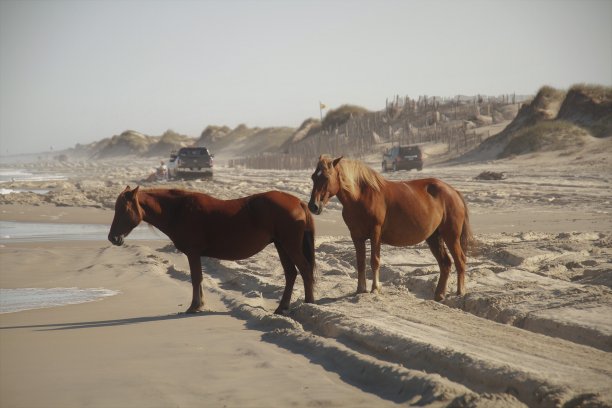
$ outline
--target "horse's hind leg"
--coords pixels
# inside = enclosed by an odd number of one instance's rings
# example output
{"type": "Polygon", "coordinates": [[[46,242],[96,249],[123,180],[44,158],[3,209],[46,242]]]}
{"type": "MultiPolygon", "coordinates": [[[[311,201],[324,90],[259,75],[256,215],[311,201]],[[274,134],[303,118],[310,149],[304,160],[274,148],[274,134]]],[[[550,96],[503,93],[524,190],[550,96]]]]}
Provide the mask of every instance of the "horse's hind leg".
{"type": "Polygon", "coordinates": [[[370,240],[371,248],[371,258],[370,258],[373,277],[371,292],[374,293],[376,292],[381,293],[381,286],[379,278],[380,276],[380,261],[381,239],[381,232],[379,227],[377,227],[372,235],[370,240]]]}
{"type": "Polygon", "coordinates": [[[434,298],[437,302],[443,300],[446,292],[447,283],[450,271],[451,264],[451,260],[444,246],[444,243],[437,229],[426,241],[428,244],[431,251],[439,264],[440,271],[440,275],[437,286],[435,291],[434,298]]]}
{"type": "Polygon", "coordinates": [[[284,271],[285,277],[286,282],[285,287],[280,303],[278,307],[275,311],[275,314],[282,314],[289,309],[290,302],[293,289],[297,274],[297,271],[295,265],[291,259],[291,258],[280,245],[275,242],[275,246],[279,255],[280,260],[284,271]]]}
{"type": "Polygon", "coordinates": [[[287,252],[300,273],[304,284],[305,298],[305,303],[314,303],[314,265],[306,257],[302,251],[302,247],[301,243],[296,245],[287,246],[291,249],[287,252]]]}
{"type": "Polygon", "coordinates": [[[460,296],[465,293],[465,268],[467,259],[465,253],[464,253],[460,243],[460,233],[454,233],[452,234],[446,234],[444,237],[444,241],[450,252],[454,262],[457,273],[457,295],[460,296]]]}
{"type": "Polygon", "coordinates": [[[192,298],[191,306],[187,309],[186,313],[195,313],[199,312],[204,304],[203,296],[202,283],[203,277],[202,272],[201,259],[199,254],[192,254],[188,256],[193,291],[192,298]]]}

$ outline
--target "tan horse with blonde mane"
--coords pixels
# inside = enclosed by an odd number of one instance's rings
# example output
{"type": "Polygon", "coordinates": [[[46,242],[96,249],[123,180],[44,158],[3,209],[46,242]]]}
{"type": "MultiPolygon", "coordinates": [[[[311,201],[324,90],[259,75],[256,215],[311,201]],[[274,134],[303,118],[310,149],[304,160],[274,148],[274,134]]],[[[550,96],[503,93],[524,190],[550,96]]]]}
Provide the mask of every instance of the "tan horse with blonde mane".
{"type": "Polygon", "coordinates": [[[340,158],[333,159],[322,155],[312,176],[313,184],[309,208],[315,214],[320,214],[330,198],[336,195],[343,206],[342,215],[351,235],[356,251],[358,279],[357,293],[366,293],[365,262],[366,242],[369,238],[371,244],[372,292],[380,291],[379,272],[381,243],[398,246],[414,245],[426,240],[440,267],[440,277],[433,297],[439,301],[444,299],[451,264],[451,260],[444,245],[449,249],[457,271],[457,295],[465,294],[465,278],[466,252],[472,239],[467,206],[461,194],[449,185],[435,178],[396,182],[387,180],[361,162],[340,158]]]}

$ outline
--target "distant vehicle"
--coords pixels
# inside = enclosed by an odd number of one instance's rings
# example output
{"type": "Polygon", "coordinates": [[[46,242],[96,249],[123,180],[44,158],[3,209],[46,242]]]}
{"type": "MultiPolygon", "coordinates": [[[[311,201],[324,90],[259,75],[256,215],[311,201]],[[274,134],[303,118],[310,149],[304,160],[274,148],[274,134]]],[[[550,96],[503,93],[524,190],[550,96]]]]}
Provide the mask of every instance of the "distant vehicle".
{"type": "Polygon", "coordinates": [[[171,157],[168,166],[170,175],[174,177],[196,176],[202,174],[208,176],[212,176],[213,172],[213,159],[214,155],[210,153],[208,149],[204,147],[184,147],[175,153],[171,153],[171,157]]]}
{"type": "Polygon", "coordinates": [[[394,146],[383,154],[382,169],[385,172],[390,170],[395,171],[403,169],[407,170],[416,169],[421,172],[423,165],[423,156],[421,148],[418,146],[394,146]]]}

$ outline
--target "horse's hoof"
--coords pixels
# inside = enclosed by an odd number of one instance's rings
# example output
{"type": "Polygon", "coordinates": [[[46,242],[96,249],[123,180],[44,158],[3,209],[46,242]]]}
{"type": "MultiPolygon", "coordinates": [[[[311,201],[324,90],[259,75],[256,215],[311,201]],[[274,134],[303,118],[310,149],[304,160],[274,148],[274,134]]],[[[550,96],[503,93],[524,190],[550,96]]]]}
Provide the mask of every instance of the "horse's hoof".
{"type": "Polygon", "coordinates": [[[356,294],[359,294],[368,293],[367,288],[357,288],[356,294]]]}
{"type": "Polygon", "coordinates": [[[194,314],[202,312],[202,309],[200,308],[190,308],[185,311],[185,314],[194,314]]]}
{"type": "Polygon", "coordinates": [[[440,302],[442,302],[444,299],[445,298],[443,294],[435,294],[434,296],[434,300],[440,302]]]}
{"type": "Polygon", "coordinates": [[[371,289],[371,293],[376,294],[382,294],[382,289],[380,287],[376,287],[371,289]]]}
{"type": "Polygon", "coordinates": [[[289,308],[283,308],[279,306],[275,311],[274,314],[279,315],[287,316],[289,313],[289,308]]]}

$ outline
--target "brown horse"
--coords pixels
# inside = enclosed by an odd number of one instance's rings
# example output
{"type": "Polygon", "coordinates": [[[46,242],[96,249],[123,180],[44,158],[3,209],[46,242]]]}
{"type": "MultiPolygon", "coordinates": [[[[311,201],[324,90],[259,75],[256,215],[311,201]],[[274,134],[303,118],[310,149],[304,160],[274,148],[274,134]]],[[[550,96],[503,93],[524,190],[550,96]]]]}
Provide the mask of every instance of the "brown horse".
{"type": "Polygon", "coordinates": [[[380,290],[379,273],[381,243],[397,246],[413,245],[426,240],[439,265],[441,274],[434,295],[435,300],[444,300],[451,262],[443,244],[448,247],[454,261],[458,276],[457,294],[462,295],[465,291],[464,280],[467,248],[472,239],[467,206],[461,194],[446,183],[434,178],[409,181],[394,182],[387,180],[370,168],[357,161],[339,158],[333,160],[322,155],[312,176],[313,184],[309,208],[315,214],[320,214],[330,197],[337,196],[343,206],[342,216],[349,229],[356,251],[358,279],[357,293],[366,292],[365,263],[366,239],[371,241],[371,266],[373,274],[372,292],[380,290]]]}
{"type": "Polygon", "coordinates": [[[306,303],[314,303],[314,223],[305,203],[287,193],[272,191],[232,200],[220,200],[205,194],[173,189],[157,189],[140,191],[138,187],[132,190],[128,187],[118,196],[115,206],[115,213],[108,238],[113,245],[122,245],[125,237],[143,220],[159,229],[171,239],[177,249],[184,253],[188,258],[193,289],[192,302],[186,313],[196,313],[203,305],[201,256],[227,260],[236,260],[248,258],[259,252],[271,243],[275,244],[285,275],[286,283],[280,304],[274,313],[282,313],[288,310],[298,269],[303,279],[306,303]]]}

